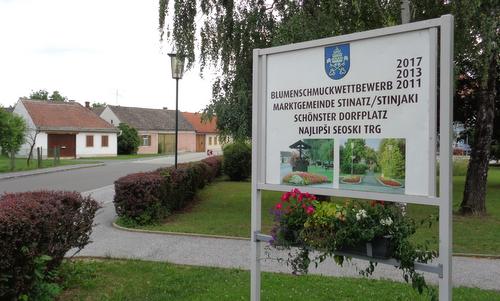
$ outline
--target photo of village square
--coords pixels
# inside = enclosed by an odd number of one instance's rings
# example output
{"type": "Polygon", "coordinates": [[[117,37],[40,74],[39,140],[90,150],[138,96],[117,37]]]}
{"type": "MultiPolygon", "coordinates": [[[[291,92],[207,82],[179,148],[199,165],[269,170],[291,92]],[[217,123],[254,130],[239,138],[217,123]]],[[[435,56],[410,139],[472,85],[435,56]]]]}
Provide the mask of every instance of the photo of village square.
{"type": "Polygon", "coordinates": [[[340,171],[339,188],[364,191],[404,194],[405,180],[405,139],[383,138],[385,139],[344,139],[340,140],[340,171]]]}
{"type": "Polygon", "coordinates": [[[300,186],[326,187],[333,188],[334,158],[334,139],[303,139],[295,142],[289,146],[289,149],[280,152],[280,172],[281,184],[300,186]]]}

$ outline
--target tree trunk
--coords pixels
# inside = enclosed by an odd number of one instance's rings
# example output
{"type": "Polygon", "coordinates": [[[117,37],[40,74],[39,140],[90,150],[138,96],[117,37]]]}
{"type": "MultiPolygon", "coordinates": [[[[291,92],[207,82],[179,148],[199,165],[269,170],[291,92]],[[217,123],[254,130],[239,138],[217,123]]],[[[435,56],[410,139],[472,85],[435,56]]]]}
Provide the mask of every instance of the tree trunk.
{"type": "Polygon", "coordinates": [[[486,85],[482,84],[478,99],[478,111],[475,125],[474,140],[467,173],[464,193],[462,202],[460,205],[460,213],[464,215],[482,215],[486,214],[486,197],[487,177],[489,165],[490,153],[494,124],[495,101],[497,88],[496,86],[497,74],[497,63],[495,51],[493,53],[490,62],[488,73],[488,79],[486,85]]]}

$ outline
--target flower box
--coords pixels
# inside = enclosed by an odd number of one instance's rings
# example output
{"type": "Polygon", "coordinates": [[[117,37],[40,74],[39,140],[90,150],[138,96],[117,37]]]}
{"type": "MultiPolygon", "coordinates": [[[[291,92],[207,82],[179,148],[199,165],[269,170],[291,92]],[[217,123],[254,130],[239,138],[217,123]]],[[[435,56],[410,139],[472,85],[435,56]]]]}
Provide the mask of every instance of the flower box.
{"type": "Polygon", "coordinates": [[[384,237],[377,238],[372,241],[363,243],[359,243],[354,246],[344,247],[339,249],[339,252],[349,254],[365,256],[380,259],[388,259],[392,257],[393,250],[393,246],[391,242],[392,238],[391,236],[386,236],[384,237]]]}

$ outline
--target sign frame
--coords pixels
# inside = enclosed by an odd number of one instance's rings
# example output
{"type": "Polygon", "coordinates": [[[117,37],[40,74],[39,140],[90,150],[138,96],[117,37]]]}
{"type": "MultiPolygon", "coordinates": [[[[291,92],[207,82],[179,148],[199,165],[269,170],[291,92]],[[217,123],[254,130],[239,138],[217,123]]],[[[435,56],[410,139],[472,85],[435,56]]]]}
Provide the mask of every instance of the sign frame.
{"type": "MultiPolygon", "coordinates": [[[[453,28],[454,20],[452,15],[444,15],[439,18],[345,35],[263,49],[254,49],[253,53],[252,124],[252,157],[251,214],[251,301],[260,301],[260,277],[261,243],[270,241],[271,237],[261,233],[261,203],[262,191],[268,190],[285,192],[291,190],[294,186],[277,184],[266,184],[266,157],[267,63],[267,55],[331,45],[434,28],[439,31],[439,60],[436,53],[431,53],[431,61],[439,64],[439,76],[440,92],[438,102],[433,104],[430,114],[431,121],[430,126],[431,131],[437,132],[437,118],[439,118],[439,157],[440,167],[438,192],[430,188],[430,196],[419,196],[325,188],[308,187],[308,192],[313,194],[364,199],[374,199],[393,202],[400,202],[439,206],[439,257],[434,261],[438,264],[427,264],[415,263],[418,270],[439,274],[439,300],[452,300],[452,138],[453,86],[453,28]],[[440,108],[438,117],[436,113],[438,103],[440,108]]],[[[435,69],[431,73],[431,83],[432,95],[436,95],[437,85],[437,76],[435,69]]],[[[396,260],[387,260],[383,261],[365,257],[360,259],[370,260],[393,265],[398,265],[396,260]]],[[[436,150],[432,146],[430,152],[431,158],[436,158],[436,150]]],[[[435,187],[434,183],[435,177],[430,176],[430,187],[435,187]]],[[[430,170],[435,172],[434,161],[430,165],[430,170]]],[[[436,141],[432,140],[434,147],[436,141]]]]}

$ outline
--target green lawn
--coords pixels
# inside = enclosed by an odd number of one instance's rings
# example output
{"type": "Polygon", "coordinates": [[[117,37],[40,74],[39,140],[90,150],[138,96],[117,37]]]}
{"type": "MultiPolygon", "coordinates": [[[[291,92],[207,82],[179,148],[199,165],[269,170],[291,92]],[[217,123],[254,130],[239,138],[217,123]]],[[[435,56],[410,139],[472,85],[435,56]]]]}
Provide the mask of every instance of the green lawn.
{"type": "MultiPolygon", "coordinates": [[[[15,158],[15,171],[21,171],[37,169],[37,164],[36,160],[31,160],[29,168],[27,165],[26,158],[15,158]]],[[[0,173],[11,172],[10,167],[10,159],[5,156],[0,156],[0,173]]],[[[95,163],[95,159],[91,160],[62,160],[61,158],[59,166],[63,165],[86,164],[95,163]]],[[[42,168],[53,167],[54,163],[53,159],[47,159],[42,161],[42,168]]]]}
{"type": "MultiPolygon", "coordinates": [[[[184,212],[171,216],[162,224],[140,227],[143,229],[178,232],[183,232],[246,237],[250,237],[250,216],[251,212],[250,189],[250,182],[235,182],[217,181],[200,191],[197,196],[198,200],[194,207],[184,212]]],[[[453,219],[454,247],[452,251],[460,253],[493,254],[500,254],[500,167],[490,168],[487,202],[488,217],[463,217],[455,215],[453,219]]],[[[269,212],[279,199],[281,193],[265,191],[263,195],[262,204],[262,216],[263,232],[268,233],[272,225],[272,217],[269,212]]],[[[418,220],[432,214],[438,215],[437,207],[416,205],[409,205],[407,212],[418,220]]],[[[430,240],[433,245],[437,246],[438,225],[436,221],[431,228],[421,228],[415,236],[416,241],[430,240]]],[[[462,195],[464,184],[464,176],[454,177],[454,211],[458,210],[462,195]]]]}
{"type": "Polygon", "coordinates": [[[333,180],[333,169],[326,169],[320,166],[315,166],[309,166],[308,168],[308,172],[320,175],[325,176],[327,177],[329,182],[332,182],[333,180]]]}
{"type": "MultiPolygon", "coordinates": [[[[141,300],[145,301],[164,300],[188,301],[204,300],[249,300],[249,272],[243,270],[173,265],[168,263],[128,260],[101,260],[97,261],[77,261],[63,264],[61,275],[65,280],[64,284],[66,288],[57,300],[66,301],[86,300],[129,301],[141,300]]],[[[429,300],[427,295],[420,296],[408,284],[375,280],[318,276],[298,276],[270,273],[262,273],[262,300],[399,300],[429,300]]],[[[466,288],[454,288],[454,300],[500,300],[500,292],[466,288]]]]}

